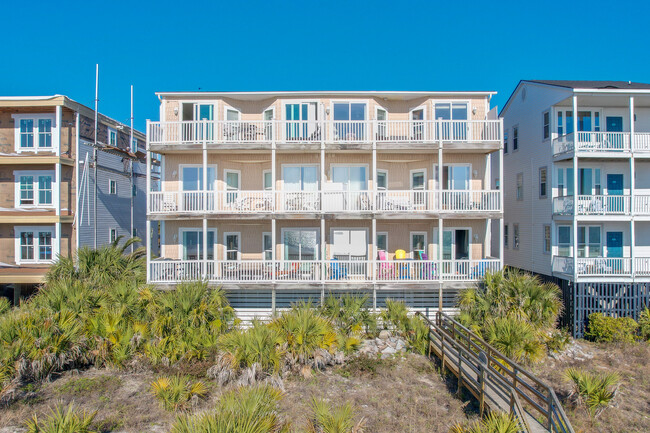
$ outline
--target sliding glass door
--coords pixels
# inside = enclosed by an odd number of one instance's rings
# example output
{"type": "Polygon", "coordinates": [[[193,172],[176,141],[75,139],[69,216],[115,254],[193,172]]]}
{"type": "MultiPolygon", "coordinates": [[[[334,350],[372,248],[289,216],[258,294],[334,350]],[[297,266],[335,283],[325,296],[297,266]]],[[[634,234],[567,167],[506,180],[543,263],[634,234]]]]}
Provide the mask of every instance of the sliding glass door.
{"type": "Polygon", "coordinates": [[[284,254],[284,259],[293,261],[318,260],[319,254],[319,230],[310,228],[287,228],[282,231],[284,254]]]}
{"type": "MultiPolygon", "coordinates": [[[[203,260],[203,232],[199,229],[184,229],[182,232],[182,240],[183,260],[203,260]]],[[[213,230],[209,230],[207,234],[207,260],[214,260],[214,255],[215,233],[213,230]]]]}
{"type": "Polygon", "coordinates": [[[367,107],[366,103],[338,102],[334,102],[333,105],[334,132],[336,141],[360,141],[365,140],[366,136],[365,122],[366,118],[367,107]]]}
{"type": "Polygon", "coordinates": [[[468,116],[468,103],[455,102],[453,103],[439,103],[435,104],[434,119],[445,121],[442,125],[436,125],[437,136],[443,140],[466,140],[468,133],[468,126],[467,122],[468,116]]]}
{"type": "Polygon", "coordinates": [[[318,118],[317,113],[317,102],[304,102],[302,103],[291,103],[285,105],[285,114],[286,126],[285,135],[287,140],[304,141],[308,140],[312,141],[320,139],[320,131],[317,122],[318,118]]]}

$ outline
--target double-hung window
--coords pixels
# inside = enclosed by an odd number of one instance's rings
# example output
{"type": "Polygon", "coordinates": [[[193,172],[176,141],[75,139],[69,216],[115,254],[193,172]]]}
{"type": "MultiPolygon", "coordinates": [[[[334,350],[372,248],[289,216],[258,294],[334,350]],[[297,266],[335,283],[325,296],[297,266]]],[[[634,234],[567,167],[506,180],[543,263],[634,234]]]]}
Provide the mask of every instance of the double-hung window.
{"type": "Polygon", "coordinates": [[[547,196],[547,167],[541,167],[539,170],[539,197],[542,198],[546,198],[547,196]]]}
{"type": "Polygon", "coordinates": [[[519,249],[520,234],[519,230],[519,226],[518,224],[514,224],[513,227],[513,248],[515,249],[519,249]]]}
{"type": "Polygon", "coordinates": [[[55,135],[54,118],[54,114],[13,114],[14,119],[15,139],[15,149],[17,152],[26,151],[37,151],[41,150],[50,151],[54,149],[54,139],[55,135]]]}
{"type": "Polygon", "coordinates": [[[550,113],[551,112],[547,111],[543,113],[543,122],[542,120],[543,126],[543,139],[545,140],[549,138],[550,138],[550,113]]]}
{"type": "Polygon", "coordinates": [[[15,255],[17,264],[26,263],[50,263],[55,255],[53,249],[54,227],[37,227],[17,226],[15,229],[15,255]]]}
{"type": "Polygon", "coordinates": [[[48,171],[15,171],[15,207],[39,206],[46,207],[52,206],[53,202],[53,173],[48,171]]]}
{"type": "Polygon", "coordinates": [[[518,126],[514,126],[516,127],[513,127],[513,151],[519,150],[518,149],[518,126]]]}
{"type": "Polygon", "coordinates": [[[523,200],[523,173],[518,173],[516,176],[516,200],[520,201],[523,200]]]}
{"type": "Polygon", "coordinates": [[[506,224],[504,225],[504,229],[503,238],[504,248],[508,248],[509,246],[509,238],[508,227],[510,227],[506,224]]]}

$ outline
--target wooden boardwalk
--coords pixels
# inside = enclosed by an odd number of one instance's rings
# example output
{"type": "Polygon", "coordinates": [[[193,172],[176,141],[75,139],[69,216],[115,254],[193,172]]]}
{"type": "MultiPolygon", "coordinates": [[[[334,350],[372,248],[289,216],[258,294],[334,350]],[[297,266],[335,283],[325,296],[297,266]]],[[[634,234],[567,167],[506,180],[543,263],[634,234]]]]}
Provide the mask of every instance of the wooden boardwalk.
{"type": "Polygon", "coordinates": [[[437,314],[437,318],[434,322],[419,314],[429,325],[429,353],[440,359],[443,369],[448,369],[458,380],[458,390],[467,389],[479,402],[481,414],[485,409],[513,414],[518,421],[522,432],[541,433],[551,432],[566,433],[575,433],[553,389],[506,357],[459,323],[445,314],[437,314]]]}

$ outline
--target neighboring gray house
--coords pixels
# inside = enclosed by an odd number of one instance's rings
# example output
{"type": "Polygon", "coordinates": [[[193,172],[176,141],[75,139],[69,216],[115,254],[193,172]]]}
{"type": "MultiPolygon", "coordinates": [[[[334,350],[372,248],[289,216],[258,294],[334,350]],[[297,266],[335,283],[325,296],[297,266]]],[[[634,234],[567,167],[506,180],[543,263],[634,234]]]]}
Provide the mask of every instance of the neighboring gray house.
{"type": "MultiPolygon", "coordinates": [[[[650,84],[621,81],[584,81],[524,80],[519,83],[501,112],[504,124],[503,186],[504,190],[504,257],[506,265],[533,272],[555,282],[562,288],[566,319],[576,335],[582,335],[590,313],[599,312],[614,316],[637,316],[640,310],[650,302],[650,84]]],[[[493,159],[492,173],[498,172],[499,160],[493,159]]]]}

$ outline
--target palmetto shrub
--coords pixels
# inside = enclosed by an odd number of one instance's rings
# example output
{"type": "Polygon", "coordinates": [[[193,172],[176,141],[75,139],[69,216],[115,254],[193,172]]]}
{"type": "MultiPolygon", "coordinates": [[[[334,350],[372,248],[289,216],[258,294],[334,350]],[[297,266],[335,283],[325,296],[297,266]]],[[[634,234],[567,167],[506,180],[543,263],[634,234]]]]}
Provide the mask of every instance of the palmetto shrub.
{"type": "Polygon", "coordinates": [[[75,259],[59,258],[48,273],[45,283],[38,293],[17,308],[10,309],[4,308],[0,318],[0,401],[10,395],[8,391],[25,381],[46,379],[53,373],[70,368],[94,364],[98,366],[123,366],[135,359],[147,357],[153,363],[172,363],[207,358],[215,353],[219,336],[236,325],[235,311],[229,306],[223,291],[209,289],[205,283],[197,282],[180,285],[176,292],[159,292],[144,286],[145,264],[143,252],[139,250],[131,254],[126,250],[134,240],[128,240],[122,246],[117,243],[96,250],[80,249],[75,259]]]}
{"type": "Polygon", "coordinates": [[[335,330],[330,320],[320,315],[317,310],[307,303],[294,304],[291,309],[283,312],[270,323],[271,328],[278,332],[281,342],[285,347],[290,363],[307,364],[309,359],[313,357],[317,350],[321,349],[333,353],[337,347],[337,338],[335,330]]]}
{"type": "Polygon", "coordinates": [[[476,287],[463,292],[460,298],[460,311],[459,320],[490,343],[519,361],[533,362],[542,358],[545,350],[559,350],[564,339],[554,337],[555,327],[562,307],[559,288],[552,283],[544,283],[536,276],[512,270],[486,274],[482,282],[476,287]],[[546,342],[552,343],[547,347],[546,342]]]}
{"type": "Polygon", "coordinates": [[[593,373],[574,368],[570,368],[565,371],[565,377],[573,385],[573,392],[570,397],[574,397],[576,403],[583,405],[592,417],[596,418],[607,408],[616,395],[619,378],[615,373],[593,373]]]}
{"type": "Polygon", "coordinates": [[[281,420],[278,414],[279,410],[278,406],[283,394],[278,390],[266,385],[261,386],[242,387],[224,393],[218,401],[213,410],[199,415],[193,415],[185,414],[178,417],[172,428],[171,433],[288,433],[290,426],[281,420]]]}
{"type": "Polygon", "coordinates": [[[194,396],[201,398],[207,394],[208,390],[204,383],[200,381],[193,382],[189,378],[178,375],[173,376],[163,376],[156,379],[151,385],[151,392],[160,402],[163,408],[169,411],[183,410],[187,408],[194,396]]]}
{"type": "Polygon", "coordinates": [[[311,406],[312,414],[308,421],[307,432],[312,433],[363,433],[365,422],[363,418],[355,422],[355,411],[351,404],[347,403],[338,406],[334,406],[322,399],[313,399],[311,406]]]}
{"type": "Polygon", "coordinates": [[[254,381],[264,376],[268,376],[279,372],[283,358],[282,340],[278,331],[260,321],[254,320],[251,327],[244,329],[237,329],[219,336],[218,346],[222,354],[218,357],[217,364],[208,371],[209,377],[216,379],[222,385],[240,376],[243,370],[253,368],[248,374],[250,381],[254,381]]]}
{"type": "Polygon", "coordinates": [[[51,414],[40,419],[35,415],[26,424],[27,433],[96,433],[90,428],[95,416],[95,412],[78,412],[72,403],[66,407],[58,406],[51,410],[51,414]]]}
{"type": "Polygon", "coordinates": [[[461,424],[455,424],[449,431],[449,433],[518,433],[521,429],[516,419],[510,414],[498,412],[492,412],[483,419],[473,422],[475,423],[461,424]]]}
{"type": "Polygon", "coordinates": [[[384,328],[390,329],[403,335],[412,350],[421,354],[426,354],[428,350],[429,338],[429,328],[427,323],[418,316],[410,316],[408,308],[404,302],[386,299],[386,308],[380,312],[380,318],[384,328]]]}

